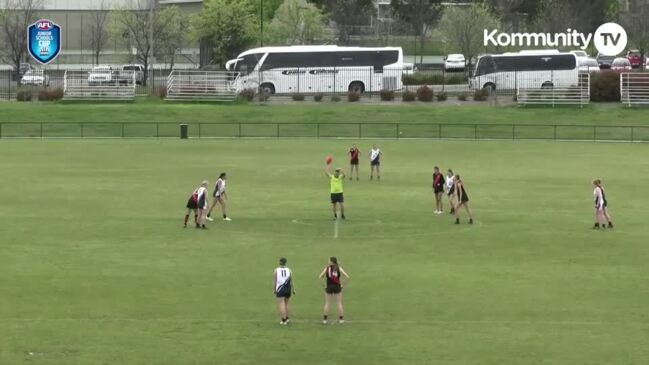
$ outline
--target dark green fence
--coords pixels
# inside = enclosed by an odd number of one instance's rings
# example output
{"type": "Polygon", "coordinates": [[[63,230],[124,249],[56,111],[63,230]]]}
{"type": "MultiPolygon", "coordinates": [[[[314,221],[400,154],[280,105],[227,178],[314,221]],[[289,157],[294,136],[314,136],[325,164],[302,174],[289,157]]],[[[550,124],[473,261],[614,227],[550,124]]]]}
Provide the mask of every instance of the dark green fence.
{"type": "MultiPolygon", "coordinates": [[[[189,138],[337,138],[434,139],[517,140],[521,139],[544,140],[624,141],[633,142],[649,142],[649,126],[574,125],[508,124],[498,124],[386,123],[233,123],[189,123],[189,138]]],[[[147,122],[138,123],[52,122],[34,123],[0,122],[0,138],[180,138],[180,124],[147,122]]]]}

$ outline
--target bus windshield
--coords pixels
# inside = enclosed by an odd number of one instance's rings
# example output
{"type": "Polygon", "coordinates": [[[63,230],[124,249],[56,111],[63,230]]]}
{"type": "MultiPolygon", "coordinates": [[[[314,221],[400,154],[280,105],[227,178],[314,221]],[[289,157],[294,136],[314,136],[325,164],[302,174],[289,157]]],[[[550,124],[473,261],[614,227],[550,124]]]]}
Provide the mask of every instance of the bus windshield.
{"type": "Polygon", "coordinates": [[[262,56],[262,54],[250,54],[239,58],[238,62],[236,63],[235,70],[243,75],[246,75],[253,71],[258,64],[259,60],[262,56]]]}

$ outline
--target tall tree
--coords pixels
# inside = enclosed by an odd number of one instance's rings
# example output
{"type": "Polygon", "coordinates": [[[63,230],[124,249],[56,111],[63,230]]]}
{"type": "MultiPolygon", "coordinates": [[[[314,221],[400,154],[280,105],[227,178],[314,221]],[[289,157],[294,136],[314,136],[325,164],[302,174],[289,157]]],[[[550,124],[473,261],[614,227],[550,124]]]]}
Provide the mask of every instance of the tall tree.
{"type": "Polygon", "coordinates": [[[90,15],[90,22],[87,22],[86,28],[87,28],[85,33],[88,41],[93,51],[94,64],[99,64],[99,59],[108,39],[107,20],[108,22],[108,10],[105,5],[105,1],[102,1],[98,9],[94,10],[90,15]]]}
{"type": "Polygon", "coordinates": [[[211,63],[220,64],[224,63],[255,42],[258,35],[258,27],[257,22],[259,18],[255,11],[255,7],[247,0],[206,0],[200,14],[191,20],[191,32],[194,39],[202,42],[207,45],[211,53],[211,63]]]}
{"type": "Polygon", "coordinates": [[[460,51],[465,57],[467,61],[467,68],[472,69],[473,59],[479,55],[482,51],[486,51],[483,41],[483,29],[493,29],[498,26],[499,19],[494,16],[485,5],[477,3],[470,6],[460,7],[451,7],[445,11],[443,16],[440,21],[439,28],[448,44],[452,44],[454,48],[448,51],[460,51]]]}
{"type": "Polygon", "coordinates": [[[584,33],[594,32],[600,25],[606,22],[607,17],[609,0],[573,0],[569,1],[561,0],[543,0],[539,9],[539,15],[535,24],[536,30],[540,31],[553,33],[558,32],[565,32],[568,28],[577,30],[584,33]]]}
{"type": "Polygon", "coordinates": [[[628,35],[630,44],[634,47],[638,48],[642,56],[642,62],[646,67],[645,56],[646,52],[649,52],[649,3],[638,1],[630,7],[629,11],[622,15],[622,23],[628,35]]]}
{"type": "Polygon", "coordinates": [[[283,4],[279,7],[269,28],[269,38],[272,43],[282,45],[311,44],[318,40],[322,40],[327,38],[326,17],[316,6],[303,0],[284,0],[283,4]]]}
{"type": "Polygon", "coordinates": [[[154,51],[158,52],[156,48],[165,46],[166,39],[174,30],[175,24],[169,22],[165,17],[165,12],[161,10],[158,6],[149,0],[131,0],[129,6],[120,8],[114,11],[110,17],[110,31],[114,37],[126,39],[126,43],[132,46],[136,49],[136,58],[144,67],[144,84],[146,84],[154,51]]]}
{"type": "Polygon", "coordinates": [[[436,23],[441,16],[443,8],[442,5],[442,0],[391,0],[391,6],[398,17],[406,23],[411,25],[414,35],[418,37],[422,50],[424,45],[426,36],[431,27],[436,23]]]}
{"type": "Polygon", "coordinates": [[[372,16],[376,13],[376,9],[372,0],[310,0],[314,3],[327,12],[334,23],[336,27],[338,41],[342,44],[349,44],[354,27],[359,25],[366,24],[372,16]]]}
{"type": "Polygon", "coordinates": [[[483,3],[488,6],[492,13],[501,20],[500,28],[505,31],[509,31],[513,30],[517,31],[522,28],[521,20],[525,20],[529,21],[535,19],[541,3],[541,0],[483,0],[483,3]]]}
{"type": "Polygon", "coordinates": [[[38,16],[37,12],[42,6],[42,0],[6,0],[4,10],[0,11],[0,36],[2,40],[4,50],[3,55],[5,62],[12,64],[17,72],[20,70],[20,63],[26,61],[27,51],[26,45],[27,39],[27,30],[28,26],[37,20],[38,16]]]}
{"type": "Polygon", "coordinates": [[[189,25],[189,20],[183,13],[179,7],[174,5],[166,7],[159,12],[156,17],[156,23],[160,23],[159,30],[164,33],[159,35],[158,42],[155,49],[155,53],[165,59],[172,69],[175,64],[175,58],[177,54],[186,43],[186,39],[187,29],[189,25]]]}

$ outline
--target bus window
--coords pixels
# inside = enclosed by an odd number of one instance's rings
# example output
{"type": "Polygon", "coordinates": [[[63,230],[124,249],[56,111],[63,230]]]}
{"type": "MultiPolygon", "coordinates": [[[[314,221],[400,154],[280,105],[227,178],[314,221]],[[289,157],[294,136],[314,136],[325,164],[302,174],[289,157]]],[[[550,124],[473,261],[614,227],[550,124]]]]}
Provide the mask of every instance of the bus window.
{"type": "Polygon", "coordinates": [[[261,54],[251,54],[243,57],[237,62],[235,70],[243,75],[247,75],[254,70],[258,62],[261,57],[261,54]]]}
{"type": "Polygon", "coordinates": [[[494,65],[492,57],[486,56],[482,57],[481,57],[476,68],[476,71],[475,76],[480,76],[488,74],[493,73],[495,68],[494,65]]]}

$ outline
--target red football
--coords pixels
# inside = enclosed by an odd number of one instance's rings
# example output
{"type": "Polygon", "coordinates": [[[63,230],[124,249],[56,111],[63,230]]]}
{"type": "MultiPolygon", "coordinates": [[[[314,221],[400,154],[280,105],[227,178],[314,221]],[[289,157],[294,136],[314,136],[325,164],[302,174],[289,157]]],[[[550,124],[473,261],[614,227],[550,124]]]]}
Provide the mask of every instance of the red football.
{"type": "Polygon", "coordinates": [[[327,156],[326,161],[326,162],[329,166],[333,161],[333,157],[331,156],[327,156]]]}

